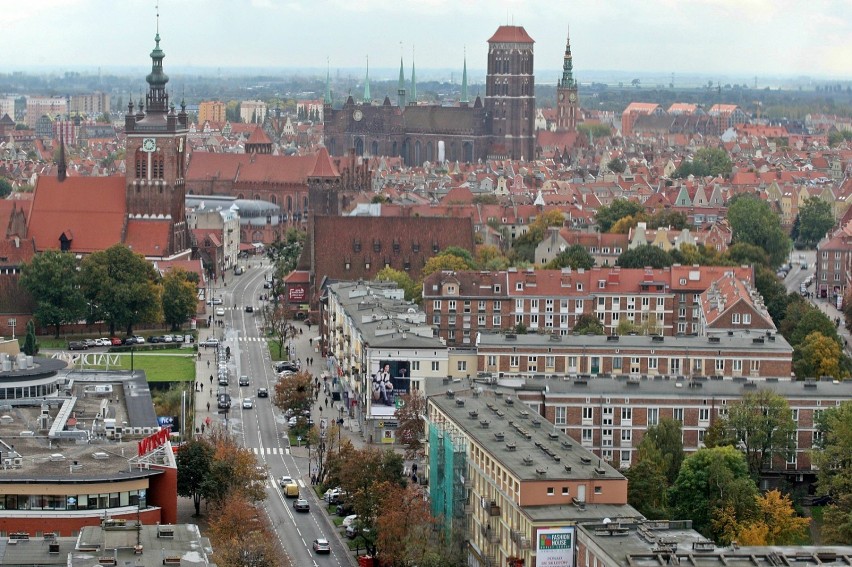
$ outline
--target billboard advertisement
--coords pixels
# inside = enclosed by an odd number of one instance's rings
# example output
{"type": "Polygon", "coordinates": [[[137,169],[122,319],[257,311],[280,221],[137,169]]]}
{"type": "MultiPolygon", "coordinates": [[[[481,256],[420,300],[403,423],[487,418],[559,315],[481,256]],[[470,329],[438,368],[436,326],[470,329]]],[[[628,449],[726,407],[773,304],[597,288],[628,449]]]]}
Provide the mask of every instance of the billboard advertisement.
{"type": "Polygon", "coordinates": [[[396,408],[401,401],[401,396],[410,392],[410,361],[383,360],[373,364],[371,371],[371,414],[376,415],[393,415],[396,408]]]}
{"type": "Polygon", "coordinates": [[[175,416],[157,416],[158,425],[162,428],[167,428],[173,432],[178,432],[178,418],[175,416]]]}
{"type": "Polygon", "coordinates": [[[288,294],[289,302],[293,303],[304,302],[307,298],[307,291],[305,285],[293,284],[289,284],[288,287],[288,294]]]}
{"type": "Polygon", "coordinates": [[[575,528],[571,525],[566,527],[537,529],[536,538],[536,567],[574,567],[574,544],[575,528]]]}

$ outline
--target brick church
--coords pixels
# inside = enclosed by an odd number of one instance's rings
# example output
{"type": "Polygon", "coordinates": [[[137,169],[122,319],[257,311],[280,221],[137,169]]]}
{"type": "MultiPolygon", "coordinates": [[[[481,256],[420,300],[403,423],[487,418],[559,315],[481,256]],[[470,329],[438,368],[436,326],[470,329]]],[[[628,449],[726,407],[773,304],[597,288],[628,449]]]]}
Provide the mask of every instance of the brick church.
{"type": "Polygon", "coordinates": [[[151,53],[152,69],[146,78],[149,87],[144,103],[141,99],[136,107],[131,101],[125,116],[126,146],[126,172],[125,176],[91,177],[67,176],[64,159],[60,160],[58,176],[38,178],[28,218],[27,236],[33,239],[37,250],[58,249],[84,254],[106,249],[117,243],[127,244],[133,251],[152,259],[187,257],[192,249],[185,214],[185,170],[187,146],[188,118],[184,105],[178,110],[170,104],[166,86],[169,77],[163,71],[164,52],[160,47],[160,37],[158,32],[155,37],[155,46],[151,53]]]}
{"type": "MultiPolygon", "coordinates": [[[[408,166],[443,160],[469,162],[490,159],[530,160],[535,158],[536,138],[535,126],[534,41],[522,26],[500,26],[488,42],[487,76],[484,102],[478,95],[472,104],[468,96],[466,62],[463,74],[461,98],[456,106],[417,105],[416,82],[412,69],[411,90],[407,89],[401,62],[396,104],[386,96],[382,104],[375,104],[369,94],[369,77],[365,82],[364,96],[359,103],[350,95],[341,108],[332,108],[330,90],[326,89],[324,112],[325,144],[331,155],[340,156],[352,148],[357,155],[401,156],[408,166]]],[[[570,47],[567,47],[563,78],[558,85],[558,114],[561,118],[560,128],[575,129],[578,110],[577,86],[571,74],[570,47]]]]}

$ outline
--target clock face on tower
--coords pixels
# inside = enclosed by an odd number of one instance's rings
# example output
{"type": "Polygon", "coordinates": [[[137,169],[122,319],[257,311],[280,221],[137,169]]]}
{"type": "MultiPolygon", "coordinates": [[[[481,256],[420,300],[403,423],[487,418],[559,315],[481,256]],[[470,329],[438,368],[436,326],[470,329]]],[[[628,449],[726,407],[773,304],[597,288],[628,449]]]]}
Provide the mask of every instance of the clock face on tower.
{"type": "Polygon", "coordinates": [[[363,113],[360,109],[356,109],[353,113],[353,119],[356,121],[361,121],[363,117],[363,113]]]}
{"type": "Polygon", "coordinates": [[[577,98],[577,95],[574,93],[570,93],[569,98],[570,102],[575,102],[577,98]]]}
{"type": "Polygon", "coordinates": [[[156,142],[155,138],[144,138],[142,142],[142,150],[150,153],[156,151],[156,142]]]}

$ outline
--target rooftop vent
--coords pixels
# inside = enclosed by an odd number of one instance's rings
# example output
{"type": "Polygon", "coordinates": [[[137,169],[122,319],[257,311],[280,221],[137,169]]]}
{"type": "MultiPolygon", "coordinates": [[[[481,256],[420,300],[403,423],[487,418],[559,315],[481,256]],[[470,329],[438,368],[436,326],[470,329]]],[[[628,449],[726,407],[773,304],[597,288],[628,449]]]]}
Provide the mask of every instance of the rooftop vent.
{"type": "Polygon", "coordinates": [[[524,411],[520,412],[520,417],[524,419],[527,419],[529,416],[529,412],[527,411],[524,411]]]}
{"type": "Polygon", "coordinates": [[[477,419],[478,417],[478,411],[473,410],[468,412],[470,418],[473,419],[477,419]]]}
{"type": "Polygon", "coordinates": [[[604,468],[600,467],[595,467],[594,472],[597,474],[602,476],[606,474],[606,470],[604,468]]]}
{"type": "Polygon", "coordinates": [[[109,458],[109,454],[105,452],[101,451],[99,451],[92,454],[93,458],[97,460],[105,460],[109,458]]]}
{"type": "Polygon", "coordinates": [[[505,415],[505,413],[499,410],[497,410],[496,413],[497,416],[502,419],[505,415]]]}
{"type": "Polygon", "coordinates": [[[515,451],[517,447],[516,444],[517,443],[511,442],[506,444],[506,447],[508,451],[515,451]]]}
{"type": "Polygon", "coordinates": [[[508,395],[505,399],[505,403],[510,406],[514,404],[514,399],[509,396],[508,395]]]}
{"type": "Polygon", "coordinates": [[[539,468],[538,469],[537,467],[536,472],[538,475],[544,475],[547,473],[547,469],[539,468]]]}
{"type": "Polygon", "coordinates": [[[561,442],[561,446],[566,449],[570,450],[573,448],[573,444],[570,442],[566,440],[564,440],[561,442]]]}
{"type": "Polygon", "coordinates": [[[532,458],[529,456],[527,456],[523,458],[523,464],[528,466],[532,466],[534,462],[532,458]]]}
{"type": "Polygon", "coordinates": [[[51,454],[49,458],[51,462],[58,462],[63,461],[65,460],[65,456],[63,454],[59,453],[53,453],[55,454],[51,454]]]}
{"type": "Polygon", "coordinates": [[[554,432],[550,432],[548,435],[548,437],[552,440],[557,440],[559,437],[558,433],[554,432]]]}
{"type": "Polygon", "coordinates": [[[560,342],[561,340],[561,336],[557,333],[554,333],[550,334],[549,340],[553,342],[560,342]]]}
{"type": "Polygon", "coordinates": [[[517,339],[517,335],[513,333],[511,333],[506,335],[506,340],[515,340],[517,339]]]}
{"type": "Polygon", "coordinates": [[[532,425],[537,428],[541,426],[542,421],[539,419],[536,418],[531,421],[532,425]]]}
{"type": "Polygon", "coordinates": [[[479,422],[482,428],[488,428],[489,426],[489,421],[487,420],[480,420],[480,422],[479,422]]]}
{"type": "Polygon", "coordinates": [[[564,470],[567,472],[571,472],[572,470],[572,466],[569,464],[565,464],[564,466],[564,470]]]}
{"type": "Polygon", "coordinates": [[[505,434],[502,432],[495,432],[494,435],[496,440],[499,441],[503,441],[505,437],[505,434]]]}
{"type": "Polygon", "coordinates": [[[585,465],[591,464],[592,460],[590,457],[586,456],[581,456],[580,459],[581,463],[585,465]]]}
{"type": "Polygon", "coordinates": [[[446,394],[447,398],[451,398],[450,399],[454,398],[454,394],[453,390],[449,389],[451,390],[447,390],[446,394]]]}
{"type": "Polygon", "coordinates": [[[720,337],[716,336],[710,336],[709,338],[709,342],[712,343],[720,343],[720,337]]]}

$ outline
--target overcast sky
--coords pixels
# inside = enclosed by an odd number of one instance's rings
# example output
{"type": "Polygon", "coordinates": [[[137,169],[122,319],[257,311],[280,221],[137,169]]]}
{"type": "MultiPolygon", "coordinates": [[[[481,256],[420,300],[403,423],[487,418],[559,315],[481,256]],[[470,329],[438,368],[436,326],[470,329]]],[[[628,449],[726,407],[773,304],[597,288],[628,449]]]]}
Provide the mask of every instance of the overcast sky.
{"type": "MultiPolygon", "coordinates": [[[[562,56],[569,25],[577,77],[583,81],[583,71],[610,71],[753,76],[800,76],[852,79],[852,0],[159,0],[161,45],[166,53],[165,68],[220,67],[325,68],[327,59],[332,69],[362,68],[368,55],[371,69],[396,69],[402,52],[408,75],[413,47],[419,76],[431,68],[461,68],[466,47],[469,69],[485,69],[487,40],[501,24],[522,25],[535,40],[536,82],[555,82],[562,56]]],[[[66,71],[115,66],[147,68],[156,24],[155,0],[0,0],[3,51],[1,71],[43,66],[66,71]]]]}

